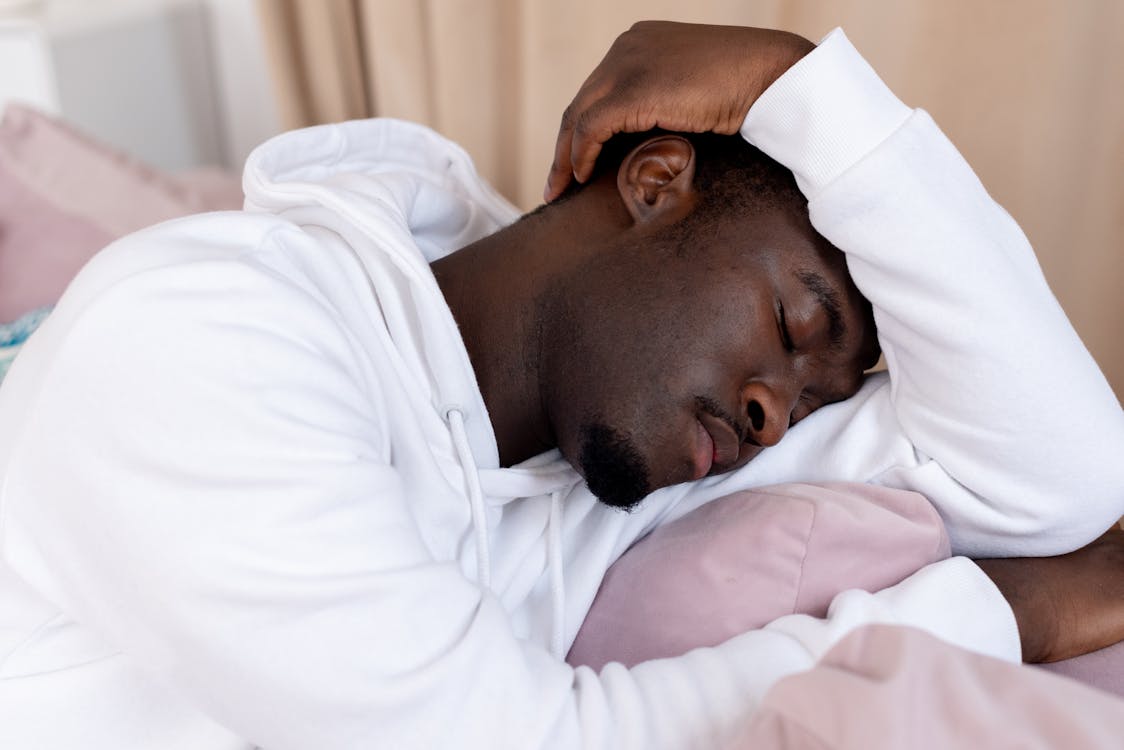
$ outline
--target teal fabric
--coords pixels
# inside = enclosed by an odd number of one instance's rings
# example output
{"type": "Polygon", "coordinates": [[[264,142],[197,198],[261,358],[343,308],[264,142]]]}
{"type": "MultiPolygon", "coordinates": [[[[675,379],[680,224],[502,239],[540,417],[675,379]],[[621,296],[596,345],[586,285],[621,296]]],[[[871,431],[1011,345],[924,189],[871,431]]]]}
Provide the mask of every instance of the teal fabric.
{"type": "Polygon", "coordinates": [[[7,324],[0,324],[0,383],[4,379],[12,362],[24,343],[46,318],[52,308],[48,306],[36,309],[7,324]]]}

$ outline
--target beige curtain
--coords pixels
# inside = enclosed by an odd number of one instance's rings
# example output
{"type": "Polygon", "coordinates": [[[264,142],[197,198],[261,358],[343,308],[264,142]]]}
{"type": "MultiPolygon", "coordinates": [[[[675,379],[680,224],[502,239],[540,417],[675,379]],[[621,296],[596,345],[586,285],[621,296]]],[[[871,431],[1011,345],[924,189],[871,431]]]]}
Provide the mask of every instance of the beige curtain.
{"type": "Polygon", "coordinates": [[[977,170],[983,181],[1031,237],[1053,289],[1120,396],[1124,396],[1124,93],[1124,47],[1117,39],[1124,26],[1124,2],[1110,0],[918,0],[889,3],[882,0],[614,0],[259,0],[283,112],[289,127],[377,114],[420,120],[461,143],[473,155],[481,172],[516,203],[528,209],[538,203],[561,110],[615,37],[636,19],[654,18],[779,27],[816,39],[839,24],[905,102],[928,109],[977,170]]]}

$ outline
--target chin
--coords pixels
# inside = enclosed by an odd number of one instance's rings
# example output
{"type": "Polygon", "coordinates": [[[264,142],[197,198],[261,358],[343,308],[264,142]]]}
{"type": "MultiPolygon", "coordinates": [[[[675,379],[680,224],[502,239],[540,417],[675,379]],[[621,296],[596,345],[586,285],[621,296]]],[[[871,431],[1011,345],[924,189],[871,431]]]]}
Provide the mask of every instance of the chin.
{"type": "Polygon", "coordinates": [[[601,423],[591,423],[582,427],[578,462],[571,461],[585,479],[589,489],[603,503],[612,507],[627,510],[635,508],[641,500],[653,491],[650,479],[649,464],[629,436],[601,423]]]}

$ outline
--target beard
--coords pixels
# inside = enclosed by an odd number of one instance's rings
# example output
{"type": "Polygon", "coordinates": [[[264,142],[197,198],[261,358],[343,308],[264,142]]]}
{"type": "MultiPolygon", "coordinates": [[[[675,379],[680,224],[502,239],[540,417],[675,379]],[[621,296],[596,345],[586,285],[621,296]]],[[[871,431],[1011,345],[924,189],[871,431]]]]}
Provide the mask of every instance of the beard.
{"type": "Polygon", "coordinates": [[[584,425],[581,431],[581,444],[579,462],[588,488],[604,505],[630,512],[650,493],[649,471],[646,463],[636,447],[626,435],[600,422],[584,425]]]}

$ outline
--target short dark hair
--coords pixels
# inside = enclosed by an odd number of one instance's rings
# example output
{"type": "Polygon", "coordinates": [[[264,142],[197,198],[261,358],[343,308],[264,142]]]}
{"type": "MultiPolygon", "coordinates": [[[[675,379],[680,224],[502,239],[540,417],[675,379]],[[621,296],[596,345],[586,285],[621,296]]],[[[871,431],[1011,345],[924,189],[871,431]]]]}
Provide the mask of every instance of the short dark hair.
{"type": "MultiPolygon", "coordinates": [[[[712,219],[719,213],[733,212],[743,215],[780,209],[807,214],[807,200],[799,189],[791,171],[737,135],[722,135],[711,133],[678,133],[656,129],[641,133],[617,134],[604,145],[589,181],[609,171],[618,169],[625,156],[644,141],[662,135],[677,135],[691,142],[696,152],[696,167],[694,181],[700,202],[692,214],[693,222],[706,218],[712,219]]],[[[584,184],[573,182],[554,203],[562,201],[582,191],[584,184]]]]}
{"type": "Polygon", "coordinates": [[[738,135],[719,135],[707,133],[686,135],[696,149],[696,164],[695,185],[698,191],[700,203],[697,210],[706,211],[720,207],[724,210],[745,214],[776,210],[787,210],[807,215],[807,200],[797,185],[792,172],[738,135]]]}

